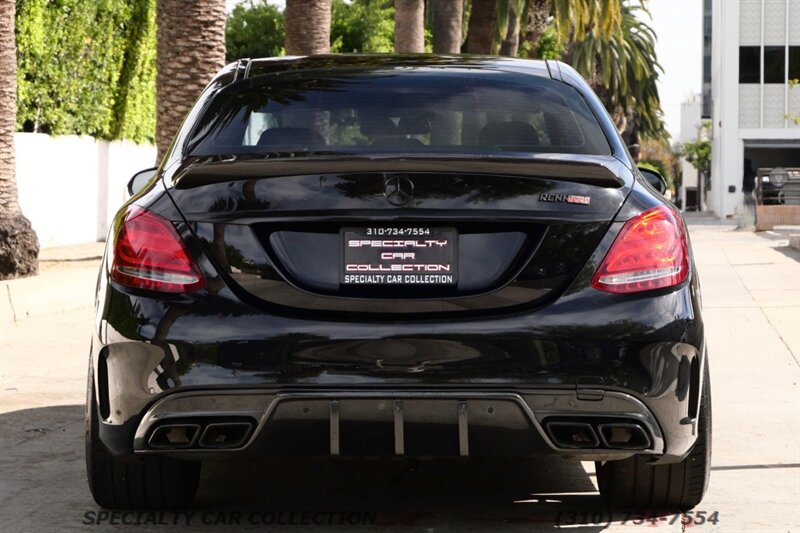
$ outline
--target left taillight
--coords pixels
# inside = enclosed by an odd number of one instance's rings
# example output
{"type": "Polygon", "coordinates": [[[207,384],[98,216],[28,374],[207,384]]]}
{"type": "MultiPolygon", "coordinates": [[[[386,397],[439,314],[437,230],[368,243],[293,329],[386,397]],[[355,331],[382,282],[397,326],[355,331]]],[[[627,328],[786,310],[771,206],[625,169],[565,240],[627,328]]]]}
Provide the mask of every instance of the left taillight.
{"type": "Polygon", "coordinates": [[[670,287],[681,283],[687,279],[689,272],[689,259],[685,227],[681,218],[672,208],[660,206],[648,210],[629,220],[625,223],[592,279],[592,286],[602,291],[621,294],[633,293],[670,287]]]}
{"type": "Polygon", "coordinates": [[[202,288],[206,282],[173,225],[168,221],[140,207],[131,206],[125,214],[117,230],[111,272],[111,278],[119,283],[130,287],[170,293],[184,293],[202,288]]]}

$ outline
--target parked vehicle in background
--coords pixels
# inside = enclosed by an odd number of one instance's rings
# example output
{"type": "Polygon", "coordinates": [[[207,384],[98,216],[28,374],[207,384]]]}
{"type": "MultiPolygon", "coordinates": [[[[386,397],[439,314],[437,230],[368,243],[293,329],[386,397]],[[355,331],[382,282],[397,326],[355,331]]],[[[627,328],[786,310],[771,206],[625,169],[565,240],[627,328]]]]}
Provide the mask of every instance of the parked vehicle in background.
{"type": "Polygon", "coordinates": [[[790,168],[776,167],[774,168],[759,168],[757,173],[756,182],[756,200],[759,205],[800,205],[800,168],[790,168]]]}

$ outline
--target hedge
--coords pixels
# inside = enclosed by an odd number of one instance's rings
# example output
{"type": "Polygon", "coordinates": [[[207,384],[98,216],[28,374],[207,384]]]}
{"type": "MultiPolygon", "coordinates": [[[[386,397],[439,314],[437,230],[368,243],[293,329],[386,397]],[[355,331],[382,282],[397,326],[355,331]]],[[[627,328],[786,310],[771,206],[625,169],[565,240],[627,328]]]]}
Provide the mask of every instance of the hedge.
{"type": "Polygon", "coordinates": [[[128,139],[138,142],[153,142],[155,131],[155,37],[155,0],[17,0],[16,20],[18,99],[17,130],[55,134],[82,134],[104,139],[128,139]]]}

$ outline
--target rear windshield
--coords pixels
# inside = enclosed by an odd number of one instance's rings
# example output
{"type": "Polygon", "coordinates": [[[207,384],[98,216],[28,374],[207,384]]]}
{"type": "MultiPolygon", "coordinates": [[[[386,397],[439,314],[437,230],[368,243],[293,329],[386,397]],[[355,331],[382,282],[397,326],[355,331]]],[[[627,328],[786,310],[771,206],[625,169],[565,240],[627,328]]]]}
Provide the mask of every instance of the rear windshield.
{"type": "Polygon", "coordinates": [[[264,153],[276,157],[293,157],[304,154],[402,153],[412,155],[457,153],[487,156],[506,153],[551,153],[609,155],[610,148],[599,124],[581,96],[568,85],[535,75],[493,70],[442,69],[434,71],[421,68],[363,72],[319,71],[291,72],[259,77],[229,86],[217,95],[198,123],[189,145],[191,154],[204,156],[230,154],[264,153]]]}

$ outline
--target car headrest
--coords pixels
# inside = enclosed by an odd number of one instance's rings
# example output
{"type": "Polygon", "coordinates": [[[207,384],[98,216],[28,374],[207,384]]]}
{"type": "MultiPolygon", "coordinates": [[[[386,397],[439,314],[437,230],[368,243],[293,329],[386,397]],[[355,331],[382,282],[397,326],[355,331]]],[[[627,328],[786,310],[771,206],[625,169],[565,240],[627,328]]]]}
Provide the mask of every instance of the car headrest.
{"type": "Polygon", "coordinates": [[[544,117],[549,139],[552,146],[582,146],[585,142],[580,129],[571,117],[568,120],[569,115],[565,115],[559,113],[545,112],[544,117]]]}
{"type": "Polygon", "coordinates": [[[260,137],[257,146],[263,147],[276,146],[301,146],[305,147],[312,146],[325,146],[326,142],[322,135],[309,128],[287,127],[278,127],[265,130],[260,137]]]}
{"type": "Polygon", "coordinates": [[[490,123],[483,127],[479,135],[479,144],[483,146],[520,146],[539,145],[539,140],[536,131],[531,125],[525,122],[511,121],[513,122],[498,122],[490,123]]]}
{"type": "Polygon", "coordinates": [[[430,133],[431,129],[429,118],[423,114],[413,114],[411,115],[405,115],[400,117],[397,127],[397,133],[404,135],[420,135],[430,133]]]}
{"type": "Polygon", "coordinates": [[[394,135],[398,134],[396,125],[388,116],[382,115],[375,115],[370,114],[366,115],[360,115],[360,131],[362,135],[370,136],[375,135],[394,135]]]}

